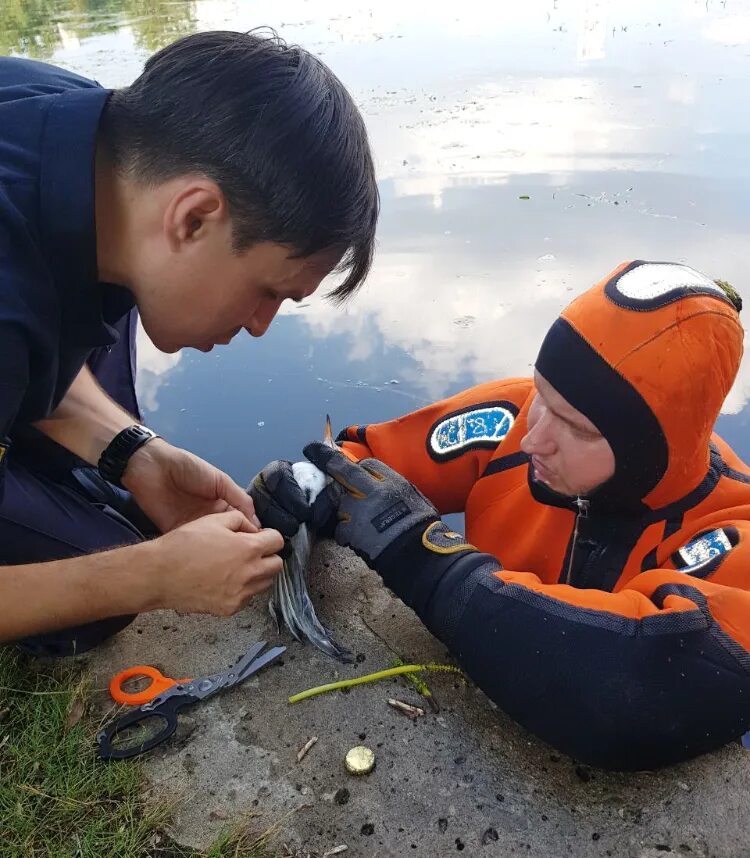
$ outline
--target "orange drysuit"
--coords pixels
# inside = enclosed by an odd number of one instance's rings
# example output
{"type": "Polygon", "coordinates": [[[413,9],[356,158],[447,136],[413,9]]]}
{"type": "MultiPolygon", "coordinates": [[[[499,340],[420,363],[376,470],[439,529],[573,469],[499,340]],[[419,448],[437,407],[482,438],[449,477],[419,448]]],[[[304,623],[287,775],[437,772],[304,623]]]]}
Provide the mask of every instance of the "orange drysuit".
{"type": "Polygon", "coordinates": [[[750,727],[750,470],[712,429],[741,362],[743,333],[735,306],[715,283],[687,266],[637,261],[623,265],[572,303],[553,324],[542,345],[535,367],[567,401],[589,418],[612,445],[616,461],[614,476],[584,499],[561,496],[536,480],[520,445],[535,391],[531,378],[513,378],[482,384],[396,420],[346,429],[340,437],[350,455],[379,458],[411,480],[444,513],[465,511],[467,540],[488,556],[473,573],[449,574],[429,585],[429,597],[408,598],[420,582],[387,582],[452,650],[473,679],[512,717],[552,744],[584,761],[610,768],[649,768],[695,756],[739,737],[750,727]]]}

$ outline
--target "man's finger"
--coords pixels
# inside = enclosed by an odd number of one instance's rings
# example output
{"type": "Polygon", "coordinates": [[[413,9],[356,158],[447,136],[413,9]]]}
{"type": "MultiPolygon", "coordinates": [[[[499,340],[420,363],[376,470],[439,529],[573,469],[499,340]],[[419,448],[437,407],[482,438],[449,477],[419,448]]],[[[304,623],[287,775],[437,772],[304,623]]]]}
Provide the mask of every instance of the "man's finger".
{"type": "Polygon", "coordinates": [[[271,581],[279,574],[280,574],[283,568],[283,562],[277,554],[272,556],[262,558],[261,563],[261,568],[262,572],[260,577],[267,578],[271,581]]]}
{"type": "Polygon", "coordinates": [[[284,460],[280,460],[269,465],[261,472],[261,476],[269,493],[273,496],[275,502],[299,521],[307,521],[309,517],[309,505],[304,492],[295,479],[291,463],[284,460]]]}
{"type": "Polygon", "coordinates": [[[254,526],[257,530],[261,530],[261,524],[255,512],[255,508],[252,498],[226,474],[222,474],[222,478],[219,486],[220,498],[226,501],[230,506],[244,514],[250,524],[254,526]]]}
{"type": "Polygon", "coordinates": [[[217,512],[212,514],[216,521],[230,530],[236,532],[242,532],[254,535],[257,531],[244,514],[238,510],[234,509],[229,509],[223,512],[217,512]]]}
{"type": "Polygon", "coordinates": [[[314,441],[306,445],[303,449],[303,453],[307,459],[322,471],[326,471],[329,460],[335,454],[336,450],[323,443],[318,441],[314,441]]]}
{"type": "Polygon", "coordinates": [[[270,528],[266,528],[254,533],[250,534],[252,538],[252,544],[254,548],[259,549],[263,557],[269,557],[276,554],[282,550],[284,546],[284,539],[279,531],[270,528]]]}
{"type": "Polygon", "coordinates": [[[264,527],[270,527],[278,530],[287,538],[295,535],[301,522],[307,522],[311,516],[311,511],[304,493],[294,477],[291,464],[285,461],[275,461],[266,466],[255,478],[250,488],[250,493],[254,502],[256,512],[264,527]]]}
{"type": "Polygon", "coordinates": [[[311,525],[320,537],[329,537],[333,535],[336,519],[336,511],[342,498],[346,493],[345,489],[334,480],[325,487],[313,504],[311,525]]]}
{"type": "Polygon", "coordinates": [[[303,454],[317,467],[327,473],[350,493],[355,496],[364,497],[373,489],[373,478],[357,464],[348,459],[342,452],[331,448],[321,442],[312,442],[303,449],[303,454]]]}

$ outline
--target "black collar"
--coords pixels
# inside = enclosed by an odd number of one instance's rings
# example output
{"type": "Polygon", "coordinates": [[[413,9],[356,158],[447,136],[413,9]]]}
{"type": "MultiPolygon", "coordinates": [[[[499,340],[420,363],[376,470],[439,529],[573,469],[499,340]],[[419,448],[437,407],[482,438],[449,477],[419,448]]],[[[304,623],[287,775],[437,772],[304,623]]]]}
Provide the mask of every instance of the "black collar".
{"type": "MultiPolygon", "coordinates": [[[[650,523],[680,517],[703,501],[713,491],[722,475],[750,482],[746,475],[733,471],[725,464],[717,447],[711,442],[710,447],[710,465],[701,483],[682,497],[665,506],[652,510],[640,501],[624,498],[619,499],[602,490],[607,484],[596,490],[587,498],[591,515],[615,515],[626,518],[644,518],[650,523]]],[[[574,513],[578,512],[576,498],[558,493],[541,482],[534,479],[532,473],[532,465],[528,465],[527,478],[530,491],[535,500],[544,505],[567,509],[574,513]]]]}

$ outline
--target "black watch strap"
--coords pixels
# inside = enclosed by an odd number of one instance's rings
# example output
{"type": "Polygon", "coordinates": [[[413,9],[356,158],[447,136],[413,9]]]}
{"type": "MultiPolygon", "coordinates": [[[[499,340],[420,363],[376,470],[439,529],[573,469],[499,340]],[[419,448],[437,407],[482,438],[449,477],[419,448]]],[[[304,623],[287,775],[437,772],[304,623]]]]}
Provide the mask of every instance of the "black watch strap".
{"type": "Polygon", "coordinates": [[[121,480],[131,456],[142,446],[149,441],[160,436],[141,424],[134,424],[117,434],[102,453],[98,462],[98,470],[103,478],[117,486],[123,488],[121,480]]]}

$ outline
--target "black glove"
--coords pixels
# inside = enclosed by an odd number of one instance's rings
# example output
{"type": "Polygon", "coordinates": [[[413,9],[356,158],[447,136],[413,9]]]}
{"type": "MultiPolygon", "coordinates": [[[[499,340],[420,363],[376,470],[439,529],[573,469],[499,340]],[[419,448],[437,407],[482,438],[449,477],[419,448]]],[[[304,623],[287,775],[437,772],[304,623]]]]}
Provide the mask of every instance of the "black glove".
{"type": "Polygon", "coordinates": [[[295,535],[301,523],[306,523],[312,520],[312,511],[307,498],[293,476],[291,461],[277,460],[268,464],[253,480],[247,490],[254,502],[256,513],[264,527],[274,528],[288,539],[295,535]]]}
{"type": "Polygon", "coordinates": [[[442,522],[436,509],[420,491],[402,476],[377,459],[368,458],[354,464],[342,453],[318,442],[306,446],[303,452],[310,461],[334,479],[314,504],[321,509],[317,514],[323,517],[322,508],[337,507],[338,522],[333,535],[339,544],[351,548],[373,569],[378,573],[392,590],[417,611],[428,599],[433,586],[460,556],[477,553],[461,534],[453,532],[442,522]]]}
{"type": "Polygon", "coordinates": [[[395,541],[415,527],[421,526],[420,532],[424,530],[427,524],[439,520],[437,510],[410,482],[379,460],[370,457],[354,464],[341,452],[314,441],[303,449],[304,454],[314,465],[332,477],[333,481],[319,497],[315,504],[321,517],[323,508],[332,504],[338,511],[338,522],[334,534],[337,543],[354,549],[373,569],[379,556],[395,541]]]}

